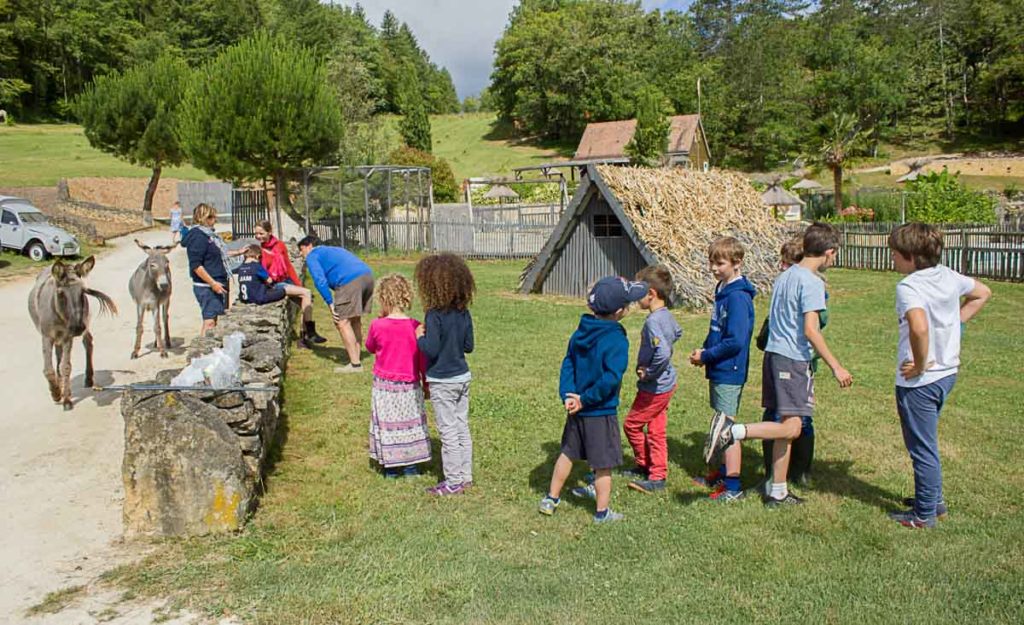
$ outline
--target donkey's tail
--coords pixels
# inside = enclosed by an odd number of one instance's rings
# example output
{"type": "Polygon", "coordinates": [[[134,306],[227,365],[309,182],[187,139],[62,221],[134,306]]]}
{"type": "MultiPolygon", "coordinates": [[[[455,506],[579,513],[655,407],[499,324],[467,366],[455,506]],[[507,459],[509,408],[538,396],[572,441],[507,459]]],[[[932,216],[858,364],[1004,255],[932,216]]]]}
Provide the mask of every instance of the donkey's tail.
{"type": "Polygon", "coordinates": [[[85,293],[93,297],[98,301],[100,309],[100,314],[113,315],[117,315],[118,313],[117,307],[114,301],[108,296],[100,291],[86,287],[85,293]]]}

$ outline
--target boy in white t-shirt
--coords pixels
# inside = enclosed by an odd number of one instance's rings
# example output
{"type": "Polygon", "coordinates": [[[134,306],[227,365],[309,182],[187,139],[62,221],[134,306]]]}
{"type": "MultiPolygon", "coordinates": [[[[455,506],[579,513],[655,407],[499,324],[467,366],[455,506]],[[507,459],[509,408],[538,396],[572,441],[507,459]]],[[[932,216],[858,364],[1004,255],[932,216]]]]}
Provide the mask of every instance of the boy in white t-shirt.
{"type": "Polygon", "coordinates": [[[954,386],[960,362],[961,326],[979,312],[991,295],[990,289],[980,282],[960,274],[939,263],[943,247],[942,235],[935,227],[921,223],[908,223],[893,230],[889,239],[896,271],[907,276],[896,286],[896,309],[899,326],[898,360],[895,395],[904,441],[912,460],[916,496],[903,502],[911,509],[889,515],[895,520],[908,528],[934,528],[937,518],[946,512],[942,491],[942,478],[937,437],[938,422],[944,402],[954,386]]]}

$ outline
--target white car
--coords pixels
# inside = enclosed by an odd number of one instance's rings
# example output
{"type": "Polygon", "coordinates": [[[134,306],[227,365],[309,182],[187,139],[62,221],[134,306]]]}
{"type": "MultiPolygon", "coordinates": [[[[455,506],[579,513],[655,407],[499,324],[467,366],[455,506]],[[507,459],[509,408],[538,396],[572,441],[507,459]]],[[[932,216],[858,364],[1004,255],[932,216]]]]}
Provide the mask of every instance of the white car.
{"type": "Polygon", "coordinates": [[[26,254],[34,261],[43,261],[49,256],[78,256],[81,250],[80,245],[76,238],[64,229],[49,224],[45,215],[25,199],[0,195],[0,246],[5,249],[13,249],[26,254]]]}

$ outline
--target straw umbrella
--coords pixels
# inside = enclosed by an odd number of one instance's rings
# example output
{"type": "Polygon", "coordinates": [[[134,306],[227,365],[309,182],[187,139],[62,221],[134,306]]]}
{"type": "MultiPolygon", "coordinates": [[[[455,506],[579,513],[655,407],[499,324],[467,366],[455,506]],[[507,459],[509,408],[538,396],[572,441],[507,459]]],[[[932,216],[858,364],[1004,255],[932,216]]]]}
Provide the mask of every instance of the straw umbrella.
{"type": "Polygon", "coordinates": [[[777,217],[777,209],[778,207],[803,206],[804,202],[784,189],[784,188],[777,184],[773,184],[761,195],[762,203],[772,208],[773,216],[777,217]]]}
{"type": "Polygon", "coordinates": [[[505,185],[498,184],[493,186],[484,194],[484,198],[489,199],[497,199],[501,205],[507,201],[515,201],[520,199],[519,194],[509,187],[505,185]]]}

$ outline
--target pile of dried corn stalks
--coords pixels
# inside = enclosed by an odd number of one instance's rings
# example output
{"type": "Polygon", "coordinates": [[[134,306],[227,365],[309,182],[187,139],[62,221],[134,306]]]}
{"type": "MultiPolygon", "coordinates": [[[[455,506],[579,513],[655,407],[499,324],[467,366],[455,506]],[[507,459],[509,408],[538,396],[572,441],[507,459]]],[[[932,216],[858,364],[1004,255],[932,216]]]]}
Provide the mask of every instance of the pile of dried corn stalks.
{"type": "Polygon", "coordinates": [[[746,249],[742,271],[760,292],[767,293],[778,270],[779,250],[783,241],[789,236],[761,202],[760,196],[747,180],[736,174],[722,171],[698,172],[681,169],[647,169],[607,166],[599,166],[599,173],[620,203],[640,238],[663,264],[667,265],[673,276],[678,304],[693,308],[706,307],[713,299],[715,280],[708,268],[707,250],[711,242],[722,236],[732,236],[740,240],[746,249]]]}

